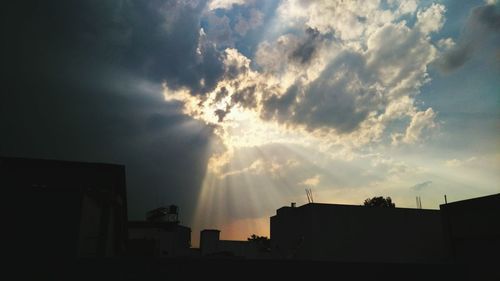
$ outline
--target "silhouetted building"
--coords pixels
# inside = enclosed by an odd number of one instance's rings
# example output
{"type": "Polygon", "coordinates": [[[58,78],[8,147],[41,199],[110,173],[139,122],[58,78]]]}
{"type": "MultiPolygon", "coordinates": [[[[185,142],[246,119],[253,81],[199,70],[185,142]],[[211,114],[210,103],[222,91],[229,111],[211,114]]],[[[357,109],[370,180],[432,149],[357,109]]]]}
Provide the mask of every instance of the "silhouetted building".
{"type": "Polygon", "coordinates": [[[175,223],[179,223],[179,219],[178,214],[179,209],[178,206],[174,205],[170,205],[167,209],[167,207],[161,207],[147,212],[146,216],[146,220],[151,221],[166,221],[175,223]]]}
{"type": "Polygon", "coordinates": [[[215,229],[205,229],[200,232],[200,250],[202,256],[230,257],[251,258],[270,258],[269,253],[263,253],[259,251],[259,245],[256,243],[252,243],[248,241],[228,240],[220,240],[220,231],[215,229]]]}
{"type": "Polygon", "coordinates": [[[200,236],[200,248],[202,256],[220,256],[243,257],[248,257],[252,255],[251,250],[251,246],[248,241],[226,240],[220,240],[220,231],[213,229],[206,229],[201,231],[200,236]]]}
{"type": "Polygon", "coordinates": [[[214,254],[220,251],[218,249],[218,244],[220,240],[220,231],[215,229],[205,229],[200,232],[200,247],[201,255],[205,256],[214,254]]]}
{"type": "Polygon", "coordinates": [[[129,255],[135,255],[165,257],[173,257],[188,256],[192,255],[191,246],[191,228],[179,224],[178,213],[178,206],[172,205],[167,208],[163,207],[149,211],[146,215],[146,221],[131,221],[128,223],[129,231],[129,255]]]}
{"type": "Polygon", "coordinates": [[[469,265],[476,275],[479,280],[500,280],[500,272],[498,268],[500,264],[500,194],[493,195],[471,199],[440,205],[444,228],[446,249],[453,262],[464,265],[469,265]],[[490,276],[494,276],[497,279],[486,279],[490,276]]]}
{"type": "Polygon", "coordinates": [[[271,239],[274,252],[283,258],[364,262],[438,262],[444,259],[442,223],[439,210],[431,210],[396,208],[383,208],[347,205],[310,203],[299,207],[283,207],[277,210],[277,214],[271,218],[271,239]]]}
{"type": "Polygon", "coordinates": [[[17,243],[11,243],[12,251],[17,255],[22,255],[32,258],[110,257],[124,254],[127,235],[127,212],[125,170],[124,166],[111,164],[88,163],[48,160],[15,158],[0,158],[0,177],[2,190],[7,192],[2,195],[9,200],[6,209],[9,213],[12,226],[8,229],[13,231],[13,240],[17,243]]]}
{"type": "Polygon", "coordinates": [[[191,228],[170,222],[152,221],[129,221],[129,242],[132,255],[138,251],[144,255],[150,256],[171,257],[185,256],[189,255],[189,251],[191,239],[191,228]]]}

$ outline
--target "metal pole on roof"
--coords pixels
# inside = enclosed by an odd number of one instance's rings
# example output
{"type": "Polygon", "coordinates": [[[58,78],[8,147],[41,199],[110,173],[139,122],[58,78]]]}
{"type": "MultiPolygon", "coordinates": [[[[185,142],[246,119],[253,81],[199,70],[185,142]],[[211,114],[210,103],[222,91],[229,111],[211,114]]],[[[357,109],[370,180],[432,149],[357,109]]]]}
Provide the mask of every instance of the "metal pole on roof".
{"type": "Polygon", "coordinates": [[[313,199],[312,190],[311,188],[307,188],[305,189],[308,202],[309,203],[314,203],[313,199]]]}
{"type": "Polygon", "coordinates": [[[420,196],[416,196],[416,199],[417,209],[422,209],[421,197],[420,196]]]}

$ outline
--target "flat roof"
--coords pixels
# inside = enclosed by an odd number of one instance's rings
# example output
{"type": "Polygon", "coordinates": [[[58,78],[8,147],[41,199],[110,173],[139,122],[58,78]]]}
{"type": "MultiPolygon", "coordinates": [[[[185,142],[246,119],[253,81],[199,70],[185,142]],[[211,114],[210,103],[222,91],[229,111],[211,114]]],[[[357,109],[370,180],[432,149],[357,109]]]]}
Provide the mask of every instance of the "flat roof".
{"type": "Polygon", "coordinates": [[[284,206],[276,210],[276,215],[272,216],[273,217],[278,215],[284,211],[287,212],[294,209],[299,210],[303,210],[311,208],[345,208],[370,209],[385,209],[402,211],[423,212],[439,212],[439,209],[428,209],[410,208],[406,208],[396,207],[392,208],[384,207],[370,207],[362,205],[352,205],[342,204],[320,203],[308,203],[297,207],[284,206]]]}
{"type": "Polygon", "coordinates": [[[484,201],[495,200],[500,200],[500,193],[496,193],[498,194],[495,194],[479,197],[472,198],[458,201],[450,202],[445,204],[441,204],[440,207],[442,208],[448,206],[448,205],[453,206],[466,205],[470,205],[477,204],[484,201]]]}
{"type": "Polygon", "coordinates": [[[126,166],[122,164],[109,163],[77,161],[61,160],[50,159],[36,158],[12,157],[8,157],[0,156],[0,163],[17,164],[29,165],[30,164],[34,165],[41,164],[45,166],[49,165],[54,167],[61,166],[100,166],[119,167],[123,168],[126,166]]]}
{"type": "Polygon", "coordinates": [[[215,232],[220,232],[220,230],[216,229],[206,229],[202,230],[202,232],[206,231],[215,232]]]}

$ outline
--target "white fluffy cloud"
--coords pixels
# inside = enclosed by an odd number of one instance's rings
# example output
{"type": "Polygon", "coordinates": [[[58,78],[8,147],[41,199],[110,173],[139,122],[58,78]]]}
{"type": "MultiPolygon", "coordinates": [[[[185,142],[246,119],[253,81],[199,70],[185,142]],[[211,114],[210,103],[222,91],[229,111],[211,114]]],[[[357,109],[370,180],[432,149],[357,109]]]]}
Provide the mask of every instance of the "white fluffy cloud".
{"type": "Polygon", "coordinates": [[[417,25],[422,32],[425,33],[435,32],[439,30],[443,26],[444,22],[444,15],[445,9],[443,5],[434,4],[426,10],[419,11],[417,14],[417,25]]]}
{"type": "Polygon", "coordinates": [[[282,85],[286,85],[286,90],[278,93],[270,93],[263,97],[264,117],[288,124],[292,123],[313,130],[333,130],[338,134],[351,134],[358,138],[362,135],[373,137],[369,140],[378,140],[387,123],[395,119],[407,118],[411,120],[405,141],[413,142],[423,135],[423,128],[433,128],[432,120],[435,116],[432,109],[418,110],[413,104],[420,87],[428,81],[427,67],[439,54],[429,38],[429,33],[438,31],[443,25],[445,8],[435,4],[417,11],[417,24],[410,26],[405,20],[398,20],[398,14],[414,12],[410,2],[399,3],[396,10],[384,10],[377,4],[351,1],[345,2],[320,2],[308,3],[291,1],[284,3],[279,16],[309,26],[306,31],[315,30],[315,36],[310,36],[311,32],[291,33],[280,36],[273,42],[263,42],[257,53],[257,63],[269,72],[279,75],[282,85]],[[336,15],[341,12],[351,16],[356,23],[345,26],[345,21],[335,21],[336,15]],[[302,58],[307,57],[306,63],[298,64],[291,54],[305,53],[302,58]],[[298,52],[302,46],[308,46],[307,52],[298,52]],[[428,124],[424,126],[422,116],[428,124]],[[298,12],[305,9],[309,12],[298,12]]]}
{"type": "MultiPolygon", "coordinates": [[[[253,142],[241,142],[241,138],[273,140],[291,134],[307,135],[312,138],[319,136],[331,145],[355,147],[392,139],[393,144],[418,142],[426,137],[431,130],[437,127],[435,111],[431,108],[422,108],[416,104],[420,87],[429,81],[428,66],[440,55],[430,38],[430,34],[439,32],[445,20],[445,7],[436,3],[426,7],[418,7],[415,1],[388,1],[386,6],[376,1],[282,1],[277,10],[277,19],[274,23],[273,35],[263,37],[256,50],[254,57],[247,57],[235,48],[226,49],[223,59],[225,72],[213,91],[205,95],[185,94],[180,98],[175,98],[175,94],[167,95],[167,99],[179,99],[186,104],[186,113],[219,128],[219,134],[226,144],[245,143],[249,145],[253,142]],[[404,18],[410,16],[415,18],[415,24],[408,23],[404,18]]],[[[255,10],[250,17],[233,26],[233,32],[245,34],[252,25],[262,24],[262,15],[255,10]]],[[[216,25],[229,26],[227,20],[219,18],[212,20],[216,25]]],[[[439,46],[449,45],[453,42],[442,39],[439,46]]]]}
{"type": "Polygon", "coordinates": [[[434,119],[435,119],[436,113],[431,109],[433,108],[429,108],[425,111],[421,111],[414,114],[412,118],[410,124],[406,129],[405,134],[393,134],[393,144],[397,144],[401,142],[409,144],[415,143],[420,141],[428,130],[436,128],[438,126],[434,119]]]}
{"type": "Polygon", "coordinates": [[[247,1],[243,0],[213,0],[209,2],[208,6],[210,10],[221,9],[229,9],[233,6],[231,5],[239,4],[243,4],[247,1]]]}

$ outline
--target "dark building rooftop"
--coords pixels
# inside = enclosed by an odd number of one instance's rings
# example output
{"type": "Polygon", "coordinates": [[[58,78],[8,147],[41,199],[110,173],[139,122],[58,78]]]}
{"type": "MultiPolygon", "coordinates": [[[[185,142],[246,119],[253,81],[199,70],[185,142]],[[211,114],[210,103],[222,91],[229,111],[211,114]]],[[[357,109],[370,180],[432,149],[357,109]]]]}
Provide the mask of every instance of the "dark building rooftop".
{"type": "Polygon", "coordinates": [[[309,203],[298,207],[284,206],[278,209],[277,210],[277,215],[294,210],[315,209],[319,210],[320,209],[324,210],[329,209],[337,209],[341,208],[354,209],[362,210],[368,212],[415,212],[419,213],[426,212],[434,213],[439,212],[439,210],[429,209],[404,208],[399,207],[393,208],[373,207],[369,207],[361,205],[334,204],[324,203],[309,203]]]}

